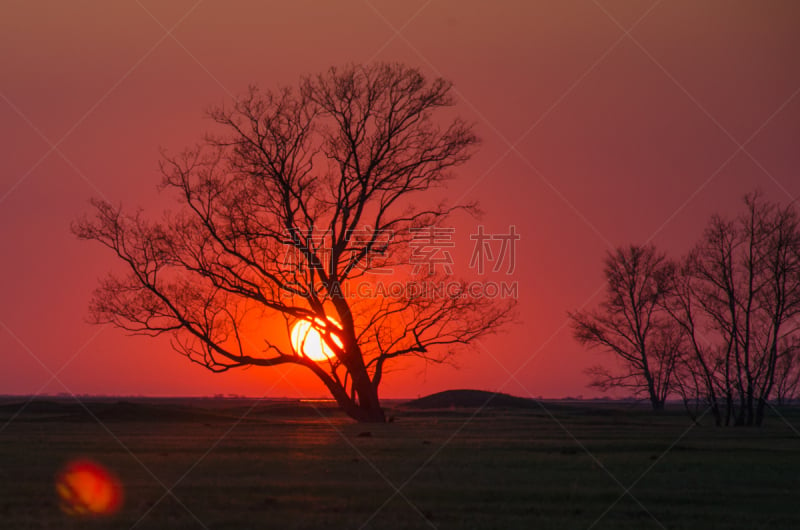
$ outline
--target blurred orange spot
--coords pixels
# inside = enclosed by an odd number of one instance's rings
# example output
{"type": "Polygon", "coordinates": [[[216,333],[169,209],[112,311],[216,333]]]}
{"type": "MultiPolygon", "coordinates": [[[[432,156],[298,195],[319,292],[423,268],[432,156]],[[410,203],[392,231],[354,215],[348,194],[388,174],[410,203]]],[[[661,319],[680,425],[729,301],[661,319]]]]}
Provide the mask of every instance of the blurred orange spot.
{"type": "Polygon", "coordinates": [[[61,509],[66,513],[72,515],[105,515],[115,513],[122,504],[122,488],[119,482],[113,474],[97,463],[87,460],[77,460],[69,463],[66,467],[58,476],[56,482],[56,491],[60,499],[61,509]]]}

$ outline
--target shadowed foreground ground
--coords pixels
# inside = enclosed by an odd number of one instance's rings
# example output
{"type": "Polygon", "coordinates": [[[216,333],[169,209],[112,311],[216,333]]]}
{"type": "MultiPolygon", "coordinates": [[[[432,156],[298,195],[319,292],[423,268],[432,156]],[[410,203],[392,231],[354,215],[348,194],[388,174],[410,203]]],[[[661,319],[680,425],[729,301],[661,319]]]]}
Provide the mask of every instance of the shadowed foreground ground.
{"type": "MultiPolygon", "coordinates": [[[[247,400],[177,400],[89,403],[90,414],[72,401],[35,401],[9,423],[21,401],[8,398],[0,408],[0,479],[0,529],[138,528],[143,529],[287,529],[402,528],[515,529],[800,529],[800,436],[773,413],[765,429],[716,429],[706,425],[689,429],[690,423],[679,409],[655,417],[638,406],[545,402],[543,406],[486,409],[476,416],[473,409],[396,409],[394,423],[365,426],[354,424],[324,404],[262,403],[251,410],[247,400]],[[114,470],[125,486],[124,510],[109,519],[75,520],[58,511],[52,479],[62,464],[77,456],[88,456],[114,470]],[[633,498],[623,494],[630,485],[633,498]]],[[[787,420],[800,427],[800,411],[782,410],[787,420]]]]}

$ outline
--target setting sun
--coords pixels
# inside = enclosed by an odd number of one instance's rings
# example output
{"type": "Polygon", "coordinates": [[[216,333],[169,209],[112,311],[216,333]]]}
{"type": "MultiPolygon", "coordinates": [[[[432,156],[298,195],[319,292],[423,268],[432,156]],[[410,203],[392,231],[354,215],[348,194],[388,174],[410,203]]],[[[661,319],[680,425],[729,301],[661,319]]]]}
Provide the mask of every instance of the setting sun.
{"type": "MultiPolygon", "coordinates": [[[[335,354],[324,340],[321,330],[324,326],[324,322],[320,319],[315,319],[314,324],[309,320],[300,320],[294,324],[291,330],[291,340],[294,350],[303,354],[310,359],[318,362],[325,361],[335,356],[335,354]]],[[[341,348],[343,345],[339,337],[332,333],[332,340],[341,348]]],[[[340,328],[342,327],[335,319],[328,317],[329,322],[340,328]]]]}

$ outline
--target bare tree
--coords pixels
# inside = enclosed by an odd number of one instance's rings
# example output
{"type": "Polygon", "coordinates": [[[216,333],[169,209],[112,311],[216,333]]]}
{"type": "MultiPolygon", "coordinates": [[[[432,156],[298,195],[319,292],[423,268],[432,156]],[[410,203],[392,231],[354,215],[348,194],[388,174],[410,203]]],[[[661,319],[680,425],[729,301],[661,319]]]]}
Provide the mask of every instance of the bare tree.
{"type": "Polygon", "coordinates": [[[722,423],[722,416],[725,408],[723,400],[727,394],[723,369],[726,356],[726,347],[718,344],[709,342],[707,333],[708,325],[696,296],[695,289],[699,289],[698,280],[689,271],[688,259],[675,276],[673,284],[664,302],[664,310],[671,316],[683,335],[683,352],[676,367],[675,386],[691,418],[697,422],[707,406],[718,426],[722,423]]]}
{"type": "Polygon", "coordinates": [[[778,405],[789,405],[800,397],[800,337],[794,336],[782,343],[776,365],[776,372],[774,389],[774,398],[778,405]]]}
{"type": "Polygon", "coordinates": [[[797,211],[793,205],[785,206],[766,202],[758,192],[745,196],[746,211],[732,221],[714,215],[700,241],[686,259],[678,289],[668,305],[676,321],[684,331],[692,360],[688,367],[700,384],[698,391],[704,395],[718,423],[741,425],[761,425],[765,409],[778,381],[782,392],[790,385],[795,369],[792,342],[798,330],[794,320],[800,310],[800,234],[797,211]]]}
{"type": "MultiPolygon", "coordinates": [[[[180,155],[163,159],[163,189],[176,191],[182,209],[153,222],[139,212],[129,214],[104,201],[93,201],[96,215],[78,220],[72,228],[79,238],[98,241],[113,250],[126,266],[125,276],[111,275],[96,290],[90,309],[95,322],[109,322],[132,332],[152,335],[171,334],[173,347],[191,360],[217,372],[244,366],[302,365],[315,374],[348,415],[359,421],[385,421],[377,390],[390,360],[410,356],[441,363],[457,347],[496,330],[510,319],[513,301],[470,297],[456,288],[431,292],[418,288],[387,293],[376,290],[377,271],[392,271],[391,279],[412,278],[408,244],[417,231],[435,228],[459,207],[439,203],[426,206],[427,192],[444,184],[455,168],[468,160],[478,141],[470,126],[459,119],[444,122],[433,119],[434,111],[452,105],[451,84],[441,79],[427,81],[418,70],[395,64],[353,66],[302,79],[299,89],[264,91],[253,88],[230,107],[215,108],[209,115],[223,130],[180,155]],[[292,324],[304,320],[312,322],[332,354],[326,361],[315,361],[289,340],[292,324]],[[268,336],[259,324],[271,315],[282,315],[286,334],[268,336]]],[[[424,284],[409,279],[405,287],[424,284]]]]}
{"type": "Polygon", "coordinates": [[[652,245],[619,248],[606,256],[604,271],[607,283],[606,296],[596,311],[570,313],[575,338],[581,343],[613,354],[619,362],[619,369],[609,369],[601,365],[590,368],[588,372],[592,378],[591,385],[604,391],[613,388],[624,388],[647,397],[655,411],[662,409],[672,387],[675,367],[681,350],[682,334],[661,307],[671,285],[675,266],[652,245]]]}

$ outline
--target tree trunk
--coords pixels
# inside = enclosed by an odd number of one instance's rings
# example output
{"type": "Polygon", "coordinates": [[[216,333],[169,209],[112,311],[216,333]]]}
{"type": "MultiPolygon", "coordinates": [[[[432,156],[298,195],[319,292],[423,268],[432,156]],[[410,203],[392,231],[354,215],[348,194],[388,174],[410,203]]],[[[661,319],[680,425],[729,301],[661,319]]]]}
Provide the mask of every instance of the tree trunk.
{"type": "Polygon", "coordinates": [[[357,416],[350,416],[362,423],[386,423],[386,418],[385,413],[381,407],[371,409],[359,408],[359,412],[357,416]]]}
{"type": "Polygon", "coordinates": [[[363,423],[384,423],[386,420],[385,413],[380,405],[376,393],[374,400],[364,399],[362,393],[357,390],[359,397],[359,401],[355,402],[346,397],[343,399],[336,395],[338,405],[348,416],[357,421],[363,423]]]}
{"type": "Polygon", "coordinates": [[[323,373],[320,377],[343,412],[356,421],[367,423],[380,423],[385,422],[385,415],[380,403],[376,387],[372,383],[366,371],[362,372],[360,376],[353,378],[353,393],[349,394],[340,383],[325,375],[323,371],[314,362],[309,362],[308,366],[316,373],[323,373]]]}
{"type": "Polygon", "coordinates": [[[765,410],[767,402],[764,398],[759,398],[757,405],[755,416],[755,420],[754,424],[760,427],[763,423],[765,410]]]}
{"type": "Polygon", "coordinates": [[[719,427],[722,426],[722,419],[720,410],[718,405],[715,401],[714,403],[711,407],[713,418],[714,416],[715,426],[719,427]]]}
{"type": "Polygon", "coordinates": [[[652,376],[645,361],[643,368],[645,379],[647,384],[647,388],[653,411],[659,411],[664,409],[665,398],[660,397],[657,390],[652,376]]]}
{"type": "Polygon", "coordinates": [[[376,388],[365,371],[362,377],[354,378],[353,384],[358,398],[358,417],[353,416],[357,421],[371,423],[382,423],[386,421],[385,415],[380,403],[376,388]]]}
{"type": "Polygon", "coordinates": [[[729,389],[726,394],[726,407],[725,426],[730,426],[734,412],[733,398],[729,389]]]}

